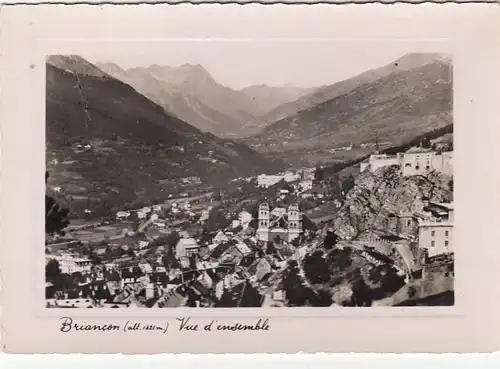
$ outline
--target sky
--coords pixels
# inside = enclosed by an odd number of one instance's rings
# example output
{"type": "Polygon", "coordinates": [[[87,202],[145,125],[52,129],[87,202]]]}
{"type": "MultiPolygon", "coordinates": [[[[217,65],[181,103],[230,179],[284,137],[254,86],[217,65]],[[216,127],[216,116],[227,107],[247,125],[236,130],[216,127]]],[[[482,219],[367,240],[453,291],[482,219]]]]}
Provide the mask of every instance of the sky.
{"type": "Polygon", "coordinates": [[[113,53],[106,53],[105,48],[95,49],[90,53],[81,55],[92,63],[101,62],[113,62],[124,68],[142,66],[157,65],[179,66],[186,63],[193,64],[201,64],[217,82],[234,89],[239,89],[253,85],[265,84],[271,86],[282,86],[288,84],[300,87],[314,87],[331,84],[351,77],[370,69],[383,66],[411,52],[432,52],[439,51],[433,43],[398,41],[335,41],[318,39],[298,40],[262,40],[258,41],[246,40],[197,40],[142,41],[137,47],[113,47],[113,53]]]}

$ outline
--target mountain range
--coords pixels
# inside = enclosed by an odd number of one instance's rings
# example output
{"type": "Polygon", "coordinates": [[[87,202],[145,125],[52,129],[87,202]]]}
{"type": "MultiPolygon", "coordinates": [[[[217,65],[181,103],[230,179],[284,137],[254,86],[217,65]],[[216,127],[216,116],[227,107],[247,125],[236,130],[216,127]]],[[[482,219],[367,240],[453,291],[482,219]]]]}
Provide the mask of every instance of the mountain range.
{"type": "Polygon", "coordinates": [[[349,144],[359,145],[365,142],[374,142],[378,139],[398,144],[429,131],[452,124],[452,69],[450,60],[439,55],[430,54],[406,56],[390,65],[321,89],[324,93],[319,97],[321,92],[317,91],[297,100],[295,108],[304,104],[311,104],[314,99],[321,101],[326,95],[335,97],[299,111],[269,125],[260,132],[246,141],[263,146],[275,145],[280,146],[279,150],[287,151],[287,147],[294,150],[302,148],[333,148],[349,144]]]}
{"type": "Polygon", "coordinates": [[[307,89],[291,86],[275,87],[256,85],[237,91],[217,83],[202,66],[186,64],[179,67],[154,66],[125,69],[111,63],[95,65],[78,56],[52,56],[47,59],[47,160],[52,182],[66,185],[72,195],[86,194],[91,189],[111,204],[122,204],[131,199],[164,198],[164,192],[175,189],[175,178],[199,176],[205,184],[227,184],[228,178],[278,170],[283,161],[300,163],[303,158],[314,161],[314,149],[325,150],[351,144],[356,145],[377,140],[390,141],[392,145],[398,145],[430,131],[452,125],[452,65],[450,59],[439,54],[408,54],[390,64],[329,86],[307,89]],[[229,133],[246,137],[238,141],[219,137],[229,133]]]}
{"type": "Polygon", "coordinates": [[[204,183],[227,183],[227,178],[275,170],[275,166],[261,155],[244,144],[221,138],[200,130],[166,112],[164,108],[137,92],[134,88],[115,78],[78,56],[52,56],[47,59],[46,92],[46,141],[48,169],[52,183],[65,188],[68,193],[76,196],[81,194],[96,193],[109,204],[123,204],[132,199],[162,197],[174,188],[164,185],[164,180],[198,175],[204,183]]]}
{"type": "Polygon", "coordinates": [[[384,66],[372,69],[355,76],[339,82],[314,89],[295,100],[280,105],[267,113],[247,122],[242,129],[245,132],[254,134],[268,126],[287,117],[293,116],[299,112],[310,109],[317,105],[333,99],[349,92],[362,85],[374,82],[381,78],[386,77],[394,73],[409,71],[436,62],[451,63],[451,60],[446,56],[442,54],[432,53],[410,53],[384,66]]]}
{"type": "Polygon", "coordinates": [[[214,80],[208,71],[200,65],[185,64],[178,67],[152,65],[148,67],[139,67],[124,69],[113,63],[96,63],[96,66],[108,74],[130,85],[172,114],[205,132],[210,132],[223,136],[239,132],[245,122],[250,121],[283,103],[297,99],[301,94],[307,90],[291,86],[277,87],[261,86],[251,86],[239,91],[226,87],[214,80]]]}

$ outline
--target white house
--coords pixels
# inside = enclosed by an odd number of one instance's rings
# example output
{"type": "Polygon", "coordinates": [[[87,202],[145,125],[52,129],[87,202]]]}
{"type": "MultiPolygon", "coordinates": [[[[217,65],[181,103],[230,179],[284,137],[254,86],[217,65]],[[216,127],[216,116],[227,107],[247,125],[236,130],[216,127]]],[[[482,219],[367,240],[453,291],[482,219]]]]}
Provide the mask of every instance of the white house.
{"type": "Polygon", "coordinates": [[[74,254],[64,253],[65,254],[58,255],[46,254],[46,261],[55,260],[59,263],[61,273],[67,274],[71,274],[77,272],[86,273],[91,271],[91,261],[86,258],[82,258],[74,254]]]}
{"type": "Polygon", "coordinates": [[[419,248],[427,250],[427,255],[431,257],[444,254],[450,254],[454,252],[452,243],[454,214],[453,203],[442,203],[440,204],[434,204],[439,208],[437,212],[435,210],[434,214],[438,213],[439,215],[434,220],[424,220],[419,223],[418,234],[418,242],[419,248]]]}
{"type": "Polygon", "coordinates": [[[139,249],[143,249],[147,247],[149,244],[149,242],[148,241],[140,240],[138,243],[139,249]]]}
{"type": "Polygon", "coordinates": [[[249,224],[253,218],[252,214],[246,211],[241,211],[238,216],[238,219],[240,223],[244,229],[248,228],[249,224]]]}
{"type": "Polygon", "coordinates": [[[453,245],[452,241],[453,227],[453,221],[447,221],[436,222],[428,221],[424,221],[419,224],[419,238],[418,240],[419,248],[427,250],[427,256],[432,257],[444,254],[449,254],[453,253],[453,245]]]}
{"type": "Polygon", "coordinates": [[[292,182],[296,181],[300,179],[300,175],[292,172],[286,172],[283,177],[283,179],[287,182],[292,182]]]}
{"type": "Polygon", "coordinates": [[[257,183],[259,187],[262,187],[267,188],[279,182],[283,179],[284,179],[284,176],[280,175],[268,175],[262,174],[257,177],[257,183]]]}
{"type": "Polygon", "coordinates": [[[372,173],[382,167],[397,165],[400,169],[403,176],[425,175],[433,171],[451,175],[453,174],[453,152],[448,152],[438,153],[430,149],[418,147],[412,147],[404,153],[399,153],[395,155],[378,154],[372,155],[366,160],[360,164],[360,171],[362,172],[369,168],[372,173]]]}
{"type": "Polygon", "coordinates": [[[299,181],[299,186],[302,191],[307,191],[312,189],[313,185],[313,181],[311,180],[304,180],[300,182],[299,181]]]}
{"type": "Polygon", "coordinates": [[[200,248],[196,241],[192,238],[181,238],[178,242],[176,246],[176,254],[177,258],[185,257],[189,257],[193,255],[198,254],[200,248]]]}
{"type": "Polygon", "coordinates": [[[153,272],[153,270],[151,264],[147,263],[142,263],[138,265],[138,266],[144,274],[149,274],[153,272]]]}
{"type": "Polygon", "coordinates": [[[363,172],[369,167],[371,172],[375,172],[378,168],[395,165],[400,166],[400,157],[396,155],[376,154],[369,157],[369,158],[360,164],[360,171],[363,172]]]}

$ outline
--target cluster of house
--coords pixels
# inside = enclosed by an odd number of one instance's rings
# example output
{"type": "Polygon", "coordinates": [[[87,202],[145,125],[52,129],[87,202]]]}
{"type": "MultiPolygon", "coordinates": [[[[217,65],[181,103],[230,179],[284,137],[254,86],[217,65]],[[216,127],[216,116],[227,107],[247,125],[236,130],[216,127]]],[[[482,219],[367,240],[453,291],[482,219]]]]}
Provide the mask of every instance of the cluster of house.
{"type": "Polygon", "coordinates": [[[149,214],[153,212],[158,212],[162,211],[163,207],[162,205],[155,205],[152,207],[143,207],[142,209],[138,209],[130,211],[118,211],[116,214],[116,219],[119,220],[127,220],[134,212],[138,219],[145,219],[148,215],[149,214]]]}
{"type": "Polygon", "coordinates": [[[360,164],[360,171],[362,172],[369,169],[372,173],[382,167],[393,166],[399,166],[403,176],[425,175],[433,171],[443,173],[449,175],[453,175],[453,152],[437,152],[429,149],[418,147],[411,147],[408,151],[394,155],[380,154],[376,154],[372,155],[366,160],[360,164]]]}
{"type": "MultiPolygon", "coordinates": [[[[249,224],[253,219],[252,215],[247,211],[243,211],[238,214],[238,219],[233,220],[231,224],[231,230],[240,227],[242,231],[252,243],[274,241],[272,242],[281,243],[285,242],[290,243],[295,239],[299,237],[303,230],[302,223],[302,214],[297,204],[293,204],[286,208],[277,207],[271,210],[268,203],[263,203],[259,205],[257,222],[258,226],[254,237],[249,237],[253,232],[246,232],[249,228],[249,224]]],[[[180,239],[176,246],[176,255],[178,259],[202,254],[202,248],[194,238],[185,237],[180,239]]],[[[207,246],[210,252],[222,243],[233,241],[237,242],[234,247],[244,249],[246,247],[241,236],[235,235],[230,231],[219,231],[213,239],[213,243],[207,246]]]]}
{"type": "Polygon", "coordinates": [[[308,168],[297,172],[289,171],[272,175],[262,174],[257,177],[257,184],[259,187],[266,188],[270,187],[280,182],[280,181],[284,181],[288,183],[293,182],[299,182],[299,186],[305,191],[312,188],[312,181],[314,178],[314,168],[308,168]]]}
{"type": "MultiPolygon", "coordinates": [[[[78,295],[65,294],[56,299],[51,295],[52,303],[71,306],[81,304],[95,304],[96,296],[105,298],[117,307],[122,307],[137,304],[134,296],[143,296],[144,300],[155,300],[156,307],[181,306],[194,297],[200,307],[220,300],[225,296],[231,301],[233,295],[238,295],[235,304],[250,299],[255,306],[261,306],[266,294],[255,291],[263,285],[273,272],[286,266],[285,257],[276,249],[271,255],[266,253],[267,241],[289,243],[296,239],[302,231],[302,214],[297,205],[292,205],[287,208],[275,208],[271,210],[266,202],[259,206],[258,228],[257,232],[249,225],[253,218],[249,212],[241,211],[231,224],[231,229],[240,228],[237,232],[219,231],[208,241],[200,241],[183,232],[174,249],[176,262],[167,269],[162,258],[166,253],[153,253],[157,256],[156,262],[142,262],[134,266],[125,266],[117,260],[100,266],[91,267],[91,261],[75,254],[63,253],[47,255],[47,260],[58,260],[62,273],[71,274],[77,272],[82,274],[78,295]],[[97,285],[103,285],[102,291],[96,294],[97,285]],[[249,291],[253,291],[253,295],[245,296],[249,291]],[[141,273],[134,272],[139,268],[141,273]],[[90,285],[90,290],[85,289],[90,285]]],[[[274,293],[266,298],[273,300],[278,296],[274,293]]],[[[47,286],[48,290],[54,286],[47,286]]]]}
{"type": "Polygon", "coordinates": [[[351,141],[350,144],[346,146],[331,149],[327,150],[331,153],[334,153],[340,151],[351,151],[353,149],[353,145],[351,141]]]}
{"type": "MultiPolygon", "coordinates": [[[[175,202],[168,206],[168,209],[164,204],[156,205],[149,207],[144,207],[144,208],[131,211],[120,211],[116,213],[116,220],[125,220],[129,219],[134,212],[136,217],[140,220],[148,218],[152,221],[154,226],[162,228],[165,228],[165,224],[162,222],[158,222],[159,218],[158,213],[164,210],[168,210],[172,215],[180,214],[184,214],[189,217],[193,217],[197,214],[191,210],[192,207],[189,201],[186,201],[182,203],[177,203],[175,202]]],[[[213,208],[209,206],[200,212],[200,215],[202,219],[201,221],[208,219],[209,211],[213,208]]]]}

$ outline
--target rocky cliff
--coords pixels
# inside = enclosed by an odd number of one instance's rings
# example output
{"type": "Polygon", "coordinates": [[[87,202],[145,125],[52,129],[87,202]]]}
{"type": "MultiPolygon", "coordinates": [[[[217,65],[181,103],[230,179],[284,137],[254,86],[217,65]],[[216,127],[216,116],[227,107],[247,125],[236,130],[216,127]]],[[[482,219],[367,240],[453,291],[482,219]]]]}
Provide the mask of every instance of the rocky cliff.
{"type": "MultiPolygon", "coordinates": [[[[395,166],[381,168],[373,173],[368,171],[361,174],[356,180],[355,185],[347,195],[346,200],[337,217],[334,221],[334,227],[337,234],[344,239],[354,239],[364,233],[369,232],[377,232],[388,235],[397,233],[398,217],[402,214],[408,214],[415,215],[423,212],[424,205],[426,201],[439,202],[448,202],[452,200],[452,190],[449,185],[452,177],[439,173],[431,173],[426,176],[420,176],[402,177],[399,168],[395,166]]],[[[416,223],[412,224],[416,228],[416,223]]]]}

